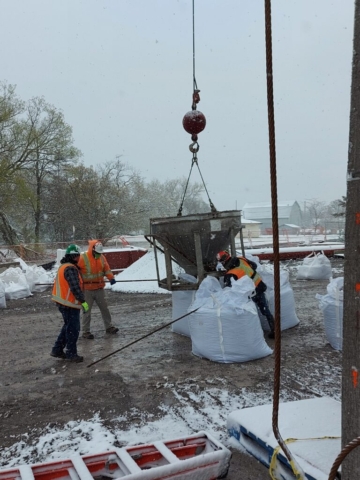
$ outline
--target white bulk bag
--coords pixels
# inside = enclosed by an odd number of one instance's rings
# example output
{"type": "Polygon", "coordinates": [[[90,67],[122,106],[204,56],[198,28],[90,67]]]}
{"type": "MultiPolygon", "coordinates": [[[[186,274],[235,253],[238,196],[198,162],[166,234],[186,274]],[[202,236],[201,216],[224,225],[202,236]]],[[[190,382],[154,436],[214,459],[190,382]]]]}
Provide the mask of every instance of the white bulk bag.
{"type": "Polygon", "coordinates": [[[6,308],[6,304],[5,289],[5,284],[4,282],[0,280],[0,308],[6,308]]]}
{"type": "MultiPolygon", "coordinates": [[[[296,313],[295,306],[295,300],[293,291],[289,280],[289,276],[288,272],[284,270],[280,270],[280,316],[281,330],[285,330],[293,327],[299,324],[299,320],[296,313]]],[[[265,293],[268,300],[269,308],[274,316],[275,310],[274,272],[267,266],[262,266],[258,271],[264,282],[268,287],[265,293]]],[[[259,315],[263,329],[268,332],[270,329],[267,319],[259,311],[259,315]]]]}
{"type": "Polygon", "coordinates": [[[189,321],[192,344],[192,353],[200,357],[204,357],[217,362],[226,363],[249,361],[269,355],[272,351],[265,341],[255,304],[249,297],[255,288],[251,279],[246,276],[232,283],[232,287],[221,288],[218,280],[212,277],[205,278],[195,296],[195,300],[191,306],[191,310],[199,307],[198,311],[192,314],[189,321]]]}
{"type": "Polygon", "coordinates": [[[332,272],[330,260],[325,256],[323,252],[319,253],[314,252],[308,256],[304,258],[303,263],[298,268],[297,279],[314,280],[319,280],[330,279],[332,276],[332,272]]]}
{"type": "MultiPolygon", "coordinates": [[[[174,320],[188,313],[188,309],[191,311],[189,308],[195,298],[196,290],[183,290],[179,291],[172,291],[172,319],[174,320]]],[[[190,337],[189,320],[190,315],[176,322],[171,325],[171,330],[176,333],[190,337]]],[[[197,279],[191,275],[185,274],[180,274],[179,277],[184,280],[190,283],[196,283],[197,279]]]]}
{"type": "Polygon", "coordinates": [[[46,290],[50,286],[52,286],[52,282],[49,275],[44,268],[34,265],[28,267],[25,273],[25,276],[29,286],[31,292],[42,292],[46,290]]]}
{"type": "Polygon", "coordinates": [[[28,297],[32,295],[26,280],[24,276],[20,277],[19,277],[16,283],[11,281],[7,284],[5,284],[5,295],[7,300],[11,300],[20,299],[28,297]]]}
{"type": "Polygon", "coordinates": [[[325,332],[326,337],[331,346],[336,350],[342,350],[343,334],[343,295],[344,277],[339,277],[331,280],[327,287],[327,294],[325,295],[316,294],[316,297],[319,301],[319,306],[323,313],[325,332]]]}

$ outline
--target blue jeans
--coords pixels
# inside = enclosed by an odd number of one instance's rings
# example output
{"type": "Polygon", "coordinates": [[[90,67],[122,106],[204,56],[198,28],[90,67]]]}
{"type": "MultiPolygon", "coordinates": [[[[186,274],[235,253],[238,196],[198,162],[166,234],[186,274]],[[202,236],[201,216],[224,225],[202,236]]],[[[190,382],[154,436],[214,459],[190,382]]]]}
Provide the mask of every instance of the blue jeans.
{"type": "Polygon", "coordinates": [[[63,351],[66,346],[66,358],[72,358],[77,356],[77,341],[79,336],[80,328],[80,310],[78,309],[67,307],[62,305],[58,305],[59,310],[63,316],[64,324],[56,341],[53,348],[53,352],[59,353],[63,352],[63,351]]]}

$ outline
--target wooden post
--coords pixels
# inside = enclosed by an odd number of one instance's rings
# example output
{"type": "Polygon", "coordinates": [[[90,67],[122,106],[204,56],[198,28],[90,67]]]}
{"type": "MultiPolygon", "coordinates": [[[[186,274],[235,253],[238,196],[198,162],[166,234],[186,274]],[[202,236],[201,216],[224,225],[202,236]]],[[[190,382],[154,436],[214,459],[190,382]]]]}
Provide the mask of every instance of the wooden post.
{"type": "MultiPolygon", "coordinates": [[[[360,380],[358,376],[360,372],[360,0],[355,0],[355,7],[352,76],[348,162],[345,243],[344,282],[343,352],[342,395],[342,447],[360,435],[360,380]]],[[[359,446],[344,459],[341,467],[342,471],[341,476],[342,480],[349,480],[360,479],[360,448],[359,446]]]]}

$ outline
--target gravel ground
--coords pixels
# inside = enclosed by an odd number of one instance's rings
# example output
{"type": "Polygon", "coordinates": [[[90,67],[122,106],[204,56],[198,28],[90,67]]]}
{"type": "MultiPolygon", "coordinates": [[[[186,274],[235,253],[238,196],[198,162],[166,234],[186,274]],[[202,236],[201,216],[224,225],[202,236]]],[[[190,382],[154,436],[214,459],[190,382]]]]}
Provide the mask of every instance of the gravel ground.
{"type": "MultiPolygon", "coordinates": [[[[104,423],[114,428],[130,429],[139,421],[140,411],[159,419],[165,414],[159,405],[178,408],[180,417],[184,400],[195,410],[201,411],[202,406],[192,398],[191,389],[197,393],[197,398],[211,387],[238,397],[243,406],[248,406],[243,395],[244,389],[256,399],[270,403],[272,399],[274,355],[256,361],[239,364],[219,364],[191,355],[191,339],[172,333],[169,327],[88,369],[89,363],[108,354],[159,326],[171,320],[171,294],[123,294],[106,292],[114,323],[120,327],[119,335],[111,336],[104,333],[99,310],[94,309],[92,330],[96,338],[92,341],[79,339],[78,350],[85,358],[84,364],[71,364],[50,357],[49,352],[62,324],[60,314],[50,300],[50,290],[25,299],[8,301],[8,308],[0,311],[1,336],[0,363],[0,466],[8,465],[4,451],[27,434],[26,442],[34,441],[49,425],[60,427],[73,419],[90,419],[97,411],[104,423]],[[130,411],[135,413],[126,416],[124,423],[112,421],[130,411]]],[[[301,324],[282,333],[281,399],[294,400],[325,395],[340,400],[341,384],[341,354],[330,347],[325,338],[322,316],[315,293],[325,294],[328,281],[296,281],[296,261],[282,265],[289,271],[296,302],[296,310],[301,324]]],[[[234,448],[228,480],[254,480],[268,478],[267,469],[248,454],[234,448]]],[[[217,427],[220,440],[226,442],[227,435],[224,423],[228,412],[224,403],[224,422],[217,427]]],[[[336,276],[342,275],[343,260],[332,258],[332,266],[336,276]]],[[[213,401],[223,402],[221,395],[213,401]]],[[[274,340],[267,340],[270,346],[274,346],[274,340]]]]}

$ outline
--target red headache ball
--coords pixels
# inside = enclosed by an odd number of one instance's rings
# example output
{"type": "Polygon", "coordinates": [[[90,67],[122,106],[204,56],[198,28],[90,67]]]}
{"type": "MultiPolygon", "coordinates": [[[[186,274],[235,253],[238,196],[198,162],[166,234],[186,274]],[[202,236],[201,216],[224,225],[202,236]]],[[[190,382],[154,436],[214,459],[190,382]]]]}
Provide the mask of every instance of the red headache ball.
{"type": "Polygon", "coordinates": [[[195,110],[193,110],[186,113],[183,119],[183,126],[186,131],[187,132],[191,134],[195,135],[203,131],[206,125],[206,119],[204,115],[204,114],[199,111],[195,110]]]}

